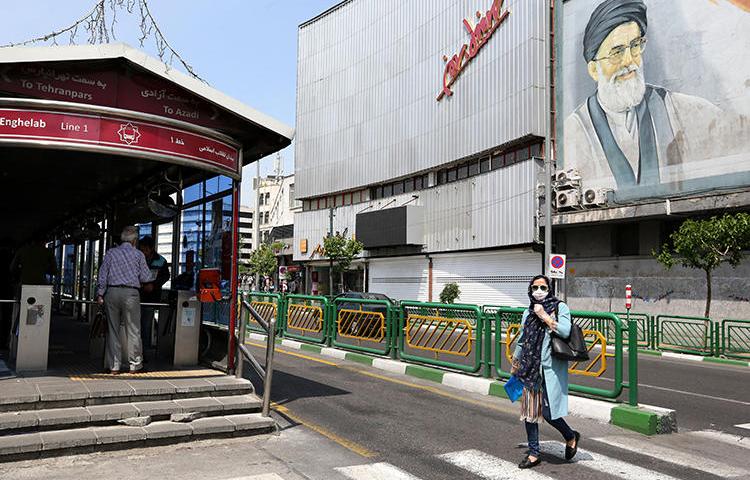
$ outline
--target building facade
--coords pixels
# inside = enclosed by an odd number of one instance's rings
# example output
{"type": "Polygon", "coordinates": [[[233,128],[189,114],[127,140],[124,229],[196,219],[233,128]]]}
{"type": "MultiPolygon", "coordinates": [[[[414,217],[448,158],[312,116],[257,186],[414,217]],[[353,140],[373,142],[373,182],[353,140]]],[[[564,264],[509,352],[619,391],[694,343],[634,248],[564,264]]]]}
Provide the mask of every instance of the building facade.
{"type": "MultiPolygon", "coordinates": [[[[707,290],[705,272],[677,266],[668,271],[653,257],[687,218],[700,219],[750,210],[750,94],[747,88],[748,56],[743,54],[750,41],[750,30],[731,27],[740,19],[750,20],[748,12],[735,2],[630,2],[626,8],[610,0],[557,0],[555,30],[558,41],[556,69],[557,137],[561,140],[556,157],[561,180],[557,187],[557,214],[553,217],[555,250],[568,253],[568,276],[563,288],[570,302],[580,309],[622,311],[625,284],[632,284],[634,312],[703,316],[707,290]],[[628,52],[609,49],[614,38],[631,46],[628,52]],[[690,69],[684,68],[689,58],[690,69]]],[[[715,320],[750,317],[750,263],[746,260],[735,269],[725,264],[713,272],[711,317],[715,320]]]]}
{"type": "Polygon", "coordinates": [[[538,223],[537,187],[540,177],[545,128],[544,29],[543,2],[487,0],[408,1],[346,0],[299,27],[296,151],[295,155],[296,193],[304,205],[294,220],[294,260],[308,265],[307,291],[324,294],[347,288],[383,293],[397,299],[436,300],[445,284],[455,282],[462,291],[458,301],[488,304],[525,305],[527,279],[542,270],[538,223]],[[356,237],[366,247],[342,285],[328,286],[328,260],[321,255],[324,236],[337,232],[356,237]]]}

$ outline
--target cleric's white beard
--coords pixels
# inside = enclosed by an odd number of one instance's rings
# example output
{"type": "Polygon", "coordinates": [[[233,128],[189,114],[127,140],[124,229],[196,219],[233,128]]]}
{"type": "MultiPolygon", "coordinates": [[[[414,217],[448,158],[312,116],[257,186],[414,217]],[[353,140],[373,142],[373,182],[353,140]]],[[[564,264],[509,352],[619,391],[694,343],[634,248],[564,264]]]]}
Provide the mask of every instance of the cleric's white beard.
{"type": "Polygon", "coordinates": [[[620,69],[608,80],[604,75],[599,64],[597,64],[598,80],[598,98],[603,107],[609,110],[617,112],[625,112],[638,105],[642,101],[646,88],[644,77],[642,69],[633,65],[620,69]],[[636,72],[636,75],[630,79],[622,81],[614,81],[619,76],[632,71],[636,72]]]}

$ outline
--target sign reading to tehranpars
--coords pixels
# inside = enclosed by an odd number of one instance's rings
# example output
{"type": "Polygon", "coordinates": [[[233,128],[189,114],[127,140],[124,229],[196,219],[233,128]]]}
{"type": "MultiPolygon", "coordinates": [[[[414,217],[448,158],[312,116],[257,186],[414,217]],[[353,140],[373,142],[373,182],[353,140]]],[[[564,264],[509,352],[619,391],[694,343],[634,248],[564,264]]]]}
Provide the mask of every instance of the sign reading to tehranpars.
{"type": "Polygon", "coordinates": [[[555,279],[565,279],[566,263],[566,254],[554,254],[554,253],[550,255],[548,269],[549,273],[549,277],[555,279]]]}

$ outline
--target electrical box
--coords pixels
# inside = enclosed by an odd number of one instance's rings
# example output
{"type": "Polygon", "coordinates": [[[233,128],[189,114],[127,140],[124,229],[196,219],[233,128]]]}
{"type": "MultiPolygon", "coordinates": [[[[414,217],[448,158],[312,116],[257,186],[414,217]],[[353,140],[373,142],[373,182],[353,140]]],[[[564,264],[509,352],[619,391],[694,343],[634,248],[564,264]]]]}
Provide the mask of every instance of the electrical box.
{"type": "Polygon", "coordinates": [[[222,294],[220,289],[221,273],[219,269],[215,268],[210,268],[208,269],[203,269],[199,271],[199,301],[203,303],[208,303],[217,302],[222,300],[222,294]]]}

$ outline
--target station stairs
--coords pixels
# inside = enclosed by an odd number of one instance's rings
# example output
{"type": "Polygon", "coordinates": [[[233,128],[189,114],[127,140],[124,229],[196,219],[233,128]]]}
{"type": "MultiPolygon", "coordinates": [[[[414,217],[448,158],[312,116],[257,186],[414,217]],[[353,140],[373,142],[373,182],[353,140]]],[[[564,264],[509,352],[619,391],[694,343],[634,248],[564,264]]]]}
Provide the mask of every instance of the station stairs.
{"type": "Polygon", "coordinates": [[[272,418],[260,416],[261,402],[249,380],[220,375],[188,378],[140,378],[136,375],[103,376],[77,380],[69,377],[49,377],[0,379],[0,463],[4,462],[70,454],[114,450],[191,441],[209,438],[266,434],[275,431],[276,425],[272,418]]]}

